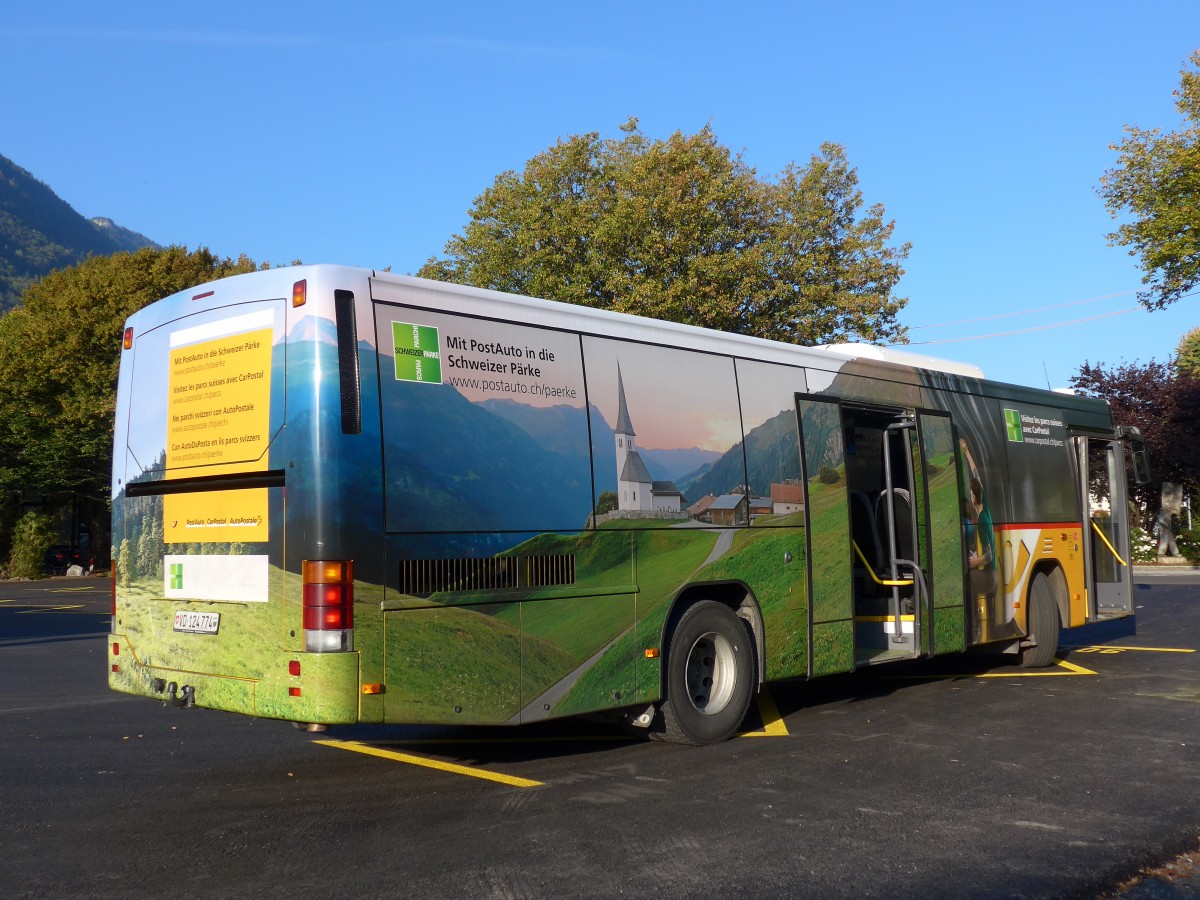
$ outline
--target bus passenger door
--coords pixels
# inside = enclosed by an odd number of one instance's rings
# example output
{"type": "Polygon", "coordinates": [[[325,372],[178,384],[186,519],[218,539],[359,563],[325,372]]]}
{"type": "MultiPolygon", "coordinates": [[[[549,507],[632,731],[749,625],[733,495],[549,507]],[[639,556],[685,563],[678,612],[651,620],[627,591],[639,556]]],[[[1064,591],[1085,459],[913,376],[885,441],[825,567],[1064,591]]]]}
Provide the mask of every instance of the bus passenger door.
{"type": "Polygon", "coordinates": [[[808,569],[809,625],[809,675],[814,676],[854,670],[855,664],[854,591],[852,581],[850,515],[842,411],[839,401],[802,394],[796,395],[804,491],[808,569]]]}
{"type": "Polygon", "coordinates": [[[922,547],[921,563],[929,590],[926,641],[923,651],[930,655],[964,650],[966,634],[964,599],[967,593],[965,570],[967,551],[964,532],[961,463],[950,418],[946,413],[923,411],[917,414],[919,446],[915,459],[918,464],[915,486],[918,497],[917,509],[925,513],[923,535],[929,543],[922,547]]]}
{"type": "Polygon", "coordinates": [[[1080,474],[1081,506],[1085,513],[1084,531],[1085,581],[1088,597],[1088,620],[1092,621],[1129,615],[1133,610],[1127,494],[1123,445],[1121,441],[1082,436],[1076,436],[1075,441],[1080,474]]]}

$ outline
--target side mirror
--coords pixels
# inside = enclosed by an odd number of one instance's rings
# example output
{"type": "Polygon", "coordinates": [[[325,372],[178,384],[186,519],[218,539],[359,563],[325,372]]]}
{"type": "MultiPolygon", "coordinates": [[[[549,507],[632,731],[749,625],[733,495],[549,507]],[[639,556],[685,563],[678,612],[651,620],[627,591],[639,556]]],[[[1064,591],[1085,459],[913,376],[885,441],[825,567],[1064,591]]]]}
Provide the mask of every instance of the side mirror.
{"type": "Polygon", "coordinates": [[[1131,458],[1134,478],[1138,485],[1144,485],[1149,483],[1152,479],[1150,464],[1148,454],[1144,446],[1145,445],[1133,447],[1131,458]]]}
{"type": "Polygon", "coordinates": [[[1117,431],[1119,437],[1128,441],[1131,451],[1131,460],[1135,482],[1139,485],[1148,484],[1152,479],[1151,469],[1145,443],[1139,429],[1134,426],[1120,426],[1117,431]]]}

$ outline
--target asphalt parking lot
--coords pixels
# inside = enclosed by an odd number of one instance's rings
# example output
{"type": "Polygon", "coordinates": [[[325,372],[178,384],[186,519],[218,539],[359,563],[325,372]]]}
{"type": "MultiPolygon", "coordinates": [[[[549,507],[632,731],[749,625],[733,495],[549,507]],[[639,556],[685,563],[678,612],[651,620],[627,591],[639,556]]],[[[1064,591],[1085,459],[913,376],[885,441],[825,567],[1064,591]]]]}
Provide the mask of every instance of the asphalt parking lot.
{"type": "Polygon", "coordinates": [[[981,655],[954,656],[813,682],[772,685],[738,739],[703,750],[636,741],[598,724],[572,721],[519,730],[350,728],[310,736],[282,723],[172,707],[108,692],[104,675],[108,601],[106,579],[62,579],[0,588],[0,867],[14,896],[479,896],[852,896],[1091,897],[1109,892],[1143,869],[1195,848],[1200,828],[1200,574],[1138,574],[1136,630],[1127,621],[1066,632],[1059,664],[1034,674],[981,655]]]}

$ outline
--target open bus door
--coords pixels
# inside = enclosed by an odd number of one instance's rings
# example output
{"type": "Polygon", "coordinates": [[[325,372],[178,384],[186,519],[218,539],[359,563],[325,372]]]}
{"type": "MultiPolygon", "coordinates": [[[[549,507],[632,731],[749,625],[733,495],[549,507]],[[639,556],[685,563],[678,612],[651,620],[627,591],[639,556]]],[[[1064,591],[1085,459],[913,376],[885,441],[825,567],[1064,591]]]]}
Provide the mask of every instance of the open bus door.
{"type": "Polygon", "coordinates": [[[841,402],[824,397],[796,394],[797,410],[804,465],[813,649],[810,675],[964,648],[964,552],[957,456],[952,422],[947,414],[841,402]],[[827,652],[853,628],[854,659],[827,652]]]}
{"type": "MultiPolygon", "coordinates": [[[[1132,568],[1124,440],[1077,435],[1075,440],[1080,476],[1081,504],[1085,514],[1084,530],[1085,580],[1088,597],[1088,620],[1093,621],[1130,615],[1133,611],[1132,588],[1132,568]]],[[[1121,436],[1131,439],[1135,479],[1141,484],[1149,481],[1150,473],[1140,435],[1133,429],[1123,429],[1121,436]]]]}

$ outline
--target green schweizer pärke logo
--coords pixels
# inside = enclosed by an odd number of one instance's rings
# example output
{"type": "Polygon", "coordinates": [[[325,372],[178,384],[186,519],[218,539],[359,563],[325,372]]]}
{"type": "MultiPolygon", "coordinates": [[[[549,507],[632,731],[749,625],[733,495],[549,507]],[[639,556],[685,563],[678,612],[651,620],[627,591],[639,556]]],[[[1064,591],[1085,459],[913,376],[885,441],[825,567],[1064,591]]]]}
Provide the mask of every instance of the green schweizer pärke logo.
{"type": "Polygon", "coordinates": [[[1019,410],[1005,408],[1003,411],[1006,425],[1007,437],[1010,442],[1023,442],[1023,429],[1019,410]]]}
{"type": "Polygon", "coordinates": [[[399,322],[392,322],[396,380],[437,384],[442,384],[439,335],[438,327],[399,322]]]}
{"type": "Polygon", "coordinates": [[[170,565],[170,589],[175,590],[183,590],[183,563],[174,563],[170,565]]]}

